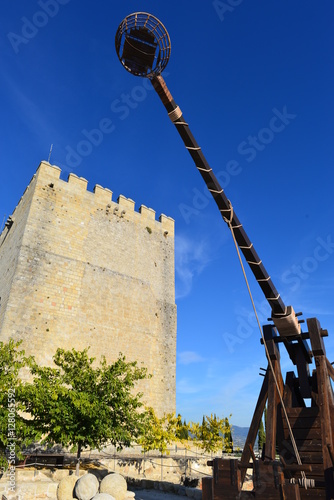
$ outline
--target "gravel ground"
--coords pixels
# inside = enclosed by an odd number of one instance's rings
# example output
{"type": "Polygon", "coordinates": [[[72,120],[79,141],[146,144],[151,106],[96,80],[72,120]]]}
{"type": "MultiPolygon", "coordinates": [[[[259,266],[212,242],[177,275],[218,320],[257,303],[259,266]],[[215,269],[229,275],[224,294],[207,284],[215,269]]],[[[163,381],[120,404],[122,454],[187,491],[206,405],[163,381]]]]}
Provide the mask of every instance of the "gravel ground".
{"type": "Polygon", "coordinates": [[[182,498],[178,495],[176,495],[156,490],[134,490],[135,494],[135,500],[179,500],[182,498]]]}

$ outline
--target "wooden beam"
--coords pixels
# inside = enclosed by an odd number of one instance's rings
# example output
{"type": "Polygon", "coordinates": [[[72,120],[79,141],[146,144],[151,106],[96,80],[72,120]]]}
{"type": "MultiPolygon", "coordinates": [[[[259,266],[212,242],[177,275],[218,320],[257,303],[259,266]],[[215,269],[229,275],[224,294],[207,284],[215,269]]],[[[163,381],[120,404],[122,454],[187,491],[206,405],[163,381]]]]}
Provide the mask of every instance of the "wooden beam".
{"type": "Polygon", "coordinates": [[[269,372],[268,389],[268,400],[266,430],[265,459],[275,460],[277,437],[277,430],[281,438],[283,433],[282,426],[282,420],[279,421],[279,429],[277,428],[278,420],[278,411],[280,404],[280,399],[278,391],[283,397],[283,380],[280,367],[280,355],[278,345],[273,341],[277,334],[276,329],[268,325],[264,327],[264,336],[266,341],[267,347],[272,364],[274,373],[270,370],[269,372]],[[278,384],[278,390],[275,381],[275,377],[278,384]]]}
{"type": "MultiPolygon", "coordinates": [[[[242,455],[240,463],[243,465],[249,464],[251,454],[249,445],[253,447],[256,440],[257,435],[259,427],[267,400],[268,394],[269,367],[268,366],[262,385],[249,430],[242,455]]],[[[246,468],[242,468],[241,473],[241,482],[243,483],[246,473],[246,468]]]]}
{"type": "MultiPolygon", "coordinates": [[[[334,380],[334,368],[326,356],[326,364],[329,377],[333,380],[334,380]]],[[[334,407],[334,395],[332,385],[331,383],[328,384],[329,392],[329,403],[332,408],[334,407]]]]}
{"type": "Polygon", "coordinates": [[[326,357],[326,353],[321,334],[320,324],[316,318],[307,319],[307,322],[314,358],[316,368],[318,389],[318,402],[321,425],[321,431],[322,447],[324,474],[326,486],[326,497],[330,499],[334,498],[334,482],[333,477],[334,465],[332,460],[333,452],[333,441],[331,415],[330,402],[330,395],[331,387],[326,357]]]}
{"type": "Polygon", "coordinates": [[[212,500],[212,494],[213,478],[211,477],[203,477],[202,480],[202,500],[212,500]]]}
{"type": "Polygon", "coordinates": [[[300,348],[298,343],[298,349],[296,349],[296,363],[298,372],[299,386],[300,393],[303,398],[311,398],[310,374],[309,368],[309,364],[305,362],[305,358],[304,354],[300,348]]]}
{"type": "Polygon", "coordinates": [[[334,368],[326,356],[326,362],[327,368],[329,375],[334,382],[334,368]]]}
{"type": "Polygon", "coordinates": [[[299,486],[296,484],[282,484],[282,496],[283,500],[291,500],[295,499],[296,500],[301,500],[299,486]]]}
{"type": "MultiPolygon", "coordinates": [[[[275,460],[276,450],[277,421],[278,407],[280,401],[273,374],[270,369],[269,373],[268,388],[268,402],[267,409],[266,432],[265,455],[265,459],[275,460]]],[[[276,378],[279,383],[281,392],[282,390],[282,381],[280,385],[280,381],[281,375],[279,365],[279,361],[273,361],[273,367],[276,378]]]]}
{"type": "Polygon", "coordinates": [[[332,467],[334,465],[328,453],[328,446],[333,448],[333,442],[331,420],[329,404],[328,375],[325,358],[322,356],[315,356],[315,362],[317,374],[318,388],[318,400],[321,423],[321,429],[323,448],[324,468],[332,467]]]}
{"type": "Polygon", "coordinates": [[[321,335],[321,329],[319,321],[315,318],[309,318],[308,320],[307,318],[307,323],[311,344],[314,357],[315,356],[319,356],[326,355],[326,352],[324,343],[323,339],[321,335]]]}
{"type": "Polygon", "coordinates": [[[299,381],[295,376],[294,372],[287,372],[283,395],[283,400],[286,408],[297,407],[305,407],[305,403],[300,393],[299,386],[299,381]]]}

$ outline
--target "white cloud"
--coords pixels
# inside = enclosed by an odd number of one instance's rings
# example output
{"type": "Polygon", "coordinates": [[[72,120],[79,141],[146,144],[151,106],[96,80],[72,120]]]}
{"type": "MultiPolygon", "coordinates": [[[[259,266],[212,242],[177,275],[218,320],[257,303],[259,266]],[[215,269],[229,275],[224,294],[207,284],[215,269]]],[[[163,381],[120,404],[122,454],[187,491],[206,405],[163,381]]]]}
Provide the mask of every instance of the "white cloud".
{"type": "Polygon", "coordinates": [[[184,236],[175,236],[175,260],[176,282],[176,298],[182,298],[187,296],[191,291],[194,278],[200,274],[208,264],[209,260],[207,244],[203,241],[192,241],[188,238],[184,236]]]}
{"type": "Polygon", "coordinates": [[[209,363],[205,372],[205,367],[202,375],[198,377],[198,370],[194,373],[189,371],[183,376],[181,376],[177,383],[177,404],[178,410],[187,420],[200,421],[203,414],[207,415],[215,412],[218,416],[227,416],[232,414],[232,423],[241,426],[249,426],[260,390],[263,380],[259,375],[260,360],[253,360],[249,365],[237,371],[231,371],[231,366],[225,366],[220,363],[218,359],[213,358],[205,361],[209,363]]]}
{"type": "Polygon", "coordinates": [[[225,386],[223,387],[222,392],[226,397],[233,398],[236,396],[239,397],[240,394],[245,392],[247,393],[253,385],[260,380],[259,373],[259,367],[253,364],[248,366],[241,370],[234,373],[230,376],[226,382],[225,386]]]}
{"type": "Polygon", "coordinates": [[[188,365],[192,363],[196,363],[205,361],[205,360],[202,356],[197,353],[193,351],[184,351],[179,353],[178,352],[178,357],[179,363],[184,365],[188,365]]]}
{"type": "Polygon", "coordinates": [[[176,392],[180,394],[193,394],[201,392],[204,389],[200,385],[186,378],[183,378],[177,382],[176,388],[176,392]]]}

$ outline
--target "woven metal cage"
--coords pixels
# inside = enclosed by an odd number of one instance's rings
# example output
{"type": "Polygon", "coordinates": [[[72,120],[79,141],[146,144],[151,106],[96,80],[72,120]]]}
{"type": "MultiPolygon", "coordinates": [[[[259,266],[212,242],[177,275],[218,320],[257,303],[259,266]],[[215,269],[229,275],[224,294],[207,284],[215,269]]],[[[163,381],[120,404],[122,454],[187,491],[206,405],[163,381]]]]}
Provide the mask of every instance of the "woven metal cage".
{"type": "Polygon", "coordinates": [[[155,17],[149,13],[137,12],[126,17],[121,23],[118,28],[115,39],[115,44],[118,57],[123,66],[131,73],[137,76],[142,76],[149,77],[161,73],[166,66],[170,57],[171,45],[169,36],[167,31],[163,24],[155,17]]]}

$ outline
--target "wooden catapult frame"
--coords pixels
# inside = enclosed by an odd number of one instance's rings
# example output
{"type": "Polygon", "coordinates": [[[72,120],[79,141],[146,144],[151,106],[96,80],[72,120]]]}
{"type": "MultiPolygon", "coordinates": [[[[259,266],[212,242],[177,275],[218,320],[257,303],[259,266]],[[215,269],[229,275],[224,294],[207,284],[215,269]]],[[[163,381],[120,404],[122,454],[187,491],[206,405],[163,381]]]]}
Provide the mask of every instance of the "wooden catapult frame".
{"type": "Polygon", "coordinates": [[[212,478],[203,478],[203,500],[220,499],[296,499],[334,499],[333,464],[333,432],[334,414],[333,393],[330,379],[334,380],[334,370],[326,355],[323,337],[328,335],[326,331],[322,330],[316,317],[307,320],[308,332],[302,336],[310,341],[312,350],[309,355],[314,357],[315,367],[311,375],[307,368],[296,377],[294,371],[287,372],[284,384],[281,371],[279,345],[284,340],[270,324],[263,328],[275,375],[278,382],[302,464],[297,463],[288,428],[272,372],[269,366],[266,371],[245,444],[241,459],[216,459],[211,462],[214,473],[212,478]],[[265,405],[267,405],[267,420],[266,441],[262,458],[258,460],[253,453],[254,446],[265,405]],[[248,468],[253,469],[253,491],[242,491],[242,485],[248,468]],[[311,405],[306,407],[303,394],[310,396],[311,405]]]}

